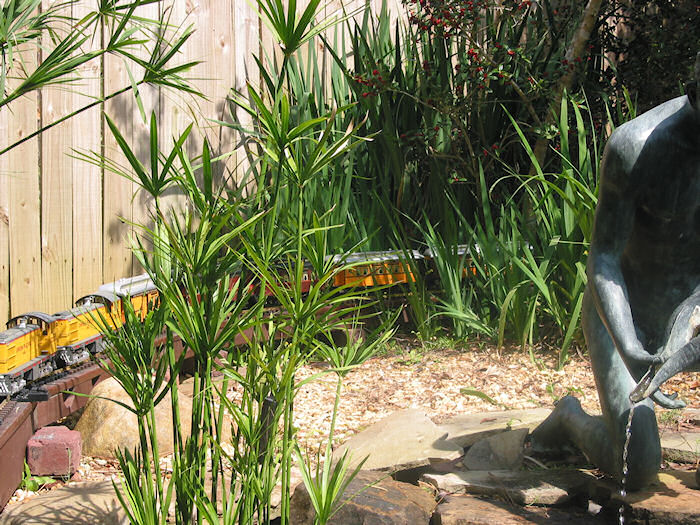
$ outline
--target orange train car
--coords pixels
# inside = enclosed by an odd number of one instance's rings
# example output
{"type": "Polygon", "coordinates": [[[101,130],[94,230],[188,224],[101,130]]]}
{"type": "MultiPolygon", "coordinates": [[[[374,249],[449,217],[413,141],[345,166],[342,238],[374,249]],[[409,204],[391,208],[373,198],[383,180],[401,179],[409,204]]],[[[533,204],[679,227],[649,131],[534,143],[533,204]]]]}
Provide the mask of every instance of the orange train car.
{"type": "MultiPolygon", "coordinates": [[[[343,261],[351,266],[334,276],[334,286],[340,286],[349,285],[361,287],[368,287],[380,285],[388,285],[411,282],[415,282],[415,277],[412,272],[411,265],[406,259],[407,254],[402,251],[377,251],[373,252],[358,252],[343,259],[339,256],[332,257],[335,262],[343,261]]],[[[416,262],[424,258],[417,250],[408,251],[408,256],[416,262]]]]}

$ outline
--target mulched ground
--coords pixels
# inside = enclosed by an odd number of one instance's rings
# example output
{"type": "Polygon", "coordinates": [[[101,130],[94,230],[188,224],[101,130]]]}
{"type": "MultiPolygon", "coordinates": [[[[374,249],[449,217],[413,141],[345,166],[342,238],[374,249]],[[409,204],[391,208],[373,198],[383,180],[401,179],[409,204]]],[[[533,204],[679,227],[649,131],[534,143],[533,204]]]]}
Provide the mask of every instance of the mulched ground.
{"type": "MultiPolygon", "coordinates": [[[[491,345],[478,343],[458,345],[448,339],[423,345],[412,337],[396,337],[383,354],[375,357],[348,374],[344,382],[334,440],[338,444],[362,429],[396,411],[408,408],[420,408],[437,423],[458,415],[508,409],[551,407],[557,399],[568,394],[575,394],[588,412],[599,412],[598,400],[592,373],[586,357],[574,353],[562,370],[556,370],[557,354],[552,348],[535,348],[531,355],[519,347],[498,349],[491,345]],[[466,387],[472,393],[468,395],[459,392],[466,387]]],[[[323,364],[313,364],[300,370],[297,376],[300,381],[318,373],[320,377],[300,389],[295,402],[295,423],[302,446],[314,450],[327,439],[336,385],[336,375],[324,373],[323,364]]],[[[700,373],[688,373],[672,378],[663,389],[668,393],[677,392],[690,408],[700,409],[700,373]]],[[[115,476],[118,472],[115,461],[83,457],[77,478],[84,480],[101,480],[115,476]]],[[[685,423],[681,414],[660,409],[658,413],[662,425],[682,428],[685,423]]],[[[17,491],[10,504],[17,503],[31,497],[32,493],[17,491]]]]}

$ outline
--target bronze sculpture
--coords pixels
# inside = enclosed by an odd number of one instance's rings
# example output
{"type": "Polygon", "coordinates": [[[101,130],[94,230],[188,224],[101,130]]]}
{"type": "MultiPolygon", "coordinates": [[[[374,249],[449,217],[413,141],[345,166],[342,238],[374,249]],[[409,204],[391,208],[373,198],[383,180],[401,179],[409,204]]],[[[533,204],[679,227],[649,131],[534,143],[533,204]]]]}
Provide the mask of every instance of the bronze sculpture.
{"type": "MultiPolygon", "coordinates": [[[[700,99],[700,56],[698,52],[695,67],[695,79],[687,85],[686,95],[661,104],[618,128],[607,142],[601,165],[601,176],[593,237],[587,267],[588,283],[584,299],[582,322],[601,404],[602,417],[593,417],[583,411],[577,399],[568,396],[560,400],[549,418],[532,433],[532,447],[545,449],[560,446],[563,436],[581,450],[594,465],[617,478],[621,477],[623,447],[632,391],[650,366],[658,365],[682,347],[686,354],[700,358],[700,345],[685,346],[696,333],[696,329],[682,330],[672,328],[683,306],[691,306],[700,283],[700,99]]],[[[630,490],[638,489],[655,479],[661,460],[661,447],[652,399],[645,399],[636,406],[632,421],[627,486],[630,490]]],[[[681,407],[684,403],[666,397],[657,390],[653,400],[666,407],[681,407]]],[[[693,358],[679,354],[673,369],[689,365],[693,358]]]]}

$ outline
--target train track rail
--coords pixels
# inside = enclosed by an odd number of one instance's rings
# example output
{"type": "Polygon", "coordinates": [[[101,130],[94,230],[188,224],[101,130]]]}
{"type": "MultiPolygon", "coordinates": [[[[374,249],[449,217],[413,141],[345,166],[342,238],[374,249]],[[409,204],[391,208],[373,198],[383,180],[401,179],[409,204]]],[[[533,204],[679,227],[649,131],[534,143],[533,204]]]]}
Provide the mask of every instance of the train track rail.
{"type": "Polygon", "coordinates": [[[107,373],[96,364],[88,363],[46,378],[11,399],[4,399],[0,405],[0,510],[4,507],[20,483],[22,479],[27,442],[37,430],[71,414],[84,406],[89,398],[79,394],[89,394],[96,384],[107,377],[107,373]]]}

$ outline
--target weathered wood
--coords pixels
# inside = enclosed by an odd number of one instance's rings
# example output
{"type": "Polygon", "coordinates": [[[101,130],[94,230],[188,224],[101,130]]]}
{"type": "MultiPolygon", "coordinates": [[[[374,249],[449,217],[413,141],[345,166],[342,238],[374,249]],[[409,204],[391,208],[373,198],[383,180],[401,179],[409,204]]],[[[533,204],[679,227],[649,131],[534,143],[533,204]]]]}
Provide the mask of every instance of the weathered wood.
{"type": "MultiPolygon", "coordinates": [[[[39,141],[35,138],[11,150],[6,155],[9,183],[9,234],[11,315],[42,308],[40,226],[39,147],[39,141]]],[[[12,144],[37,130],[37,115],[38,93],[32,92],[12,102],[12,122],[9,126],[9,140],[12,144]]],[[[37,59],[37,51],[35,46],[23,46],[20,51],[29,71],[33,69],[37,59]]]]}
{"type": "MultiPolygon", "coordinates": [[[[116,174],[105,171],[103,183],[104,198],[103,205],[103,282],[110,282],[132,274],[132,256],[129,246],[130,223],[132,218],[132,206],[133,186],[132,182],[116,174]]],[[[107,101],[105,105],[105,112],[116,125],[128,143],[133,145],[133,120],[134,104],[132,91],[128,91],[107,101]]],[[[121,58],[108,55],[105,59],[104,90],[106,94],[113,93],[131,84],[125,64],[121,58]]],[[[125,167],[128,165],[109,128],[105,124],[104,139],[104,152],[107,157],[125,167]]]]}
{"type": "MultiPolygon", "coordinates": [[[[213,121],[231,121],[227,98],[235,82],[233,16],[233,2],[219,2],[211,1],[204,5],[199,17],[193,21],[201,33],[200,38],[195,39],[201,46],[195,57],[203,61],[202,66],[204,81],[197,84],[200,91],[206,94],[209,100],[200,102],[201,118],[198,123],[212,150],[213,155],[220,155],[231,152],[234,148],[234,134],[232,129],[221,126],[213,121]]],[[[230,157],[225,162],[219,163],[216,175],[218,180],[227,180],[235,171],[235,159],[230,157]]]]}
{"type": "MultiPolygon", "coordinates": [[[[73,275],[73,301],[97,289],[102,282],[103,245],[102,238],[103,211],[102,170],[98,167],[72,157],[73,193],[72,215],[73,229],[72,247],[73,275]]],[[[101,151],[101,106],[86,111],[72,119],[72,146],[78,151],[86,153],[101,151]]],[[[100,60],[93,60],[80,68],[80,87],[71,94],[73,109],[84,107],[100,95],[100,89],[102,65],[100,60]]],[[[81,18],[91,10],[90,5],[80,3],[73,5],[73,13],[76,18],[81,18]]],[[[99,45],[99,41],[91,43],[93,49],[99,45]]]]}
{"type": "MultiPolygon", "coordinates": [[[[133,121],[133,147],[140,162],[150,170],[150,118],[152,112],[159,113],[160,99],[160,90],[158,86],[146,85],[141,85],[138,90],[144,114],[142,116],[136,104],[134,105],[132,117],[133,121]]],[[[152,197],[137,184],[133,182],[132,187],[133,200],[132,205],[132,221],[136,225],[152,226],[152,197]]],[[[137,15],[148,19],[157,20],[160,14],[159,4],[150,4],[139,7],[136,13],[137,15]]],[[[132,255],[132,274],[139,274],[144,272],[136,257],[132,255]]],[[[142,232],[140,228],[133,226],[130,232],[131,237],[141,236],[142,232]]],[[[133,68],[134,77],[138,79],[142,78],[144,71],[140,68],[133,68]]],[[[146,50],[140,50],[135,54],[141,58],[148,58],[146,50]]]]}
{"type": "MultiPolygon", "coordinates": [[[[41,150],[41,283],[42,299],[40,309],[50,313],[61,311],[72,303],[72,220],[73,198],[72,162],[69,156],[72,146],[74,121],[68,120],[42,134],[39,143],[41,150]]],[[[62,86],[50,86],[43,89],[40,98],[40,125],[45,126],[69,114],[73,109],[73,98],[67,88],[62,86]]],[[[69,5],[56,11],[57,15],[70,16],[71,10],[69,5]]],[[[42,9],[50,9],[55,2],[51,0],[43,0],[42,9]]],[[[58,34],[62,39],[67,33],[66,28],[58,28],[58,34]]],[[[51,46],[41,49],[42,57],[51,52],[51,46]]]]}
{"type": "MultiPolygon", "coordinates": [[[[263,54],[260,49],[260,29],[259,20],[255,12],[247,2],[234,2],[233,23],[233,29],[235,37],[234,48],[234,88],[240,93],[247,97],[246,83],[250,82],[256,89],[260,84],[257,67],[253,54],[260,56],[263,54]]],[[[237,179],[242,180],[250,166],[250,162],[245,153],[239,149],[236,155],[237,179]]],[[[233,111],[235,119],[245,127],[250,127],[252,121],[249,115],[241,110],[233,111]]],[[[235,141],[240,142],[242,137],[237,132],[235,141]]],[[[272,50],[265,50],[269,53],[272,50]]]]}
{"type": "MultiPolygon", "coordinates": [[[[4,328],[6,322],[9,318],[10,301],[10,297],[9,293],[10,289],[9,274],[10,263],[9,258],[9,195],[8,191],[10,178],[7,155],[0,155],[0,329],[4,328]]],[[[8,130],[8,124],[10,120],[8,108],[0,108],[0,147],[4,148],[8,143],[9,139],[8,130]]]]}
{"type": "MultiPolygon", "coordinates": [[[[159,143],[162,150],[169,152],[173,149],[173,137],[179,137],[188,125],[195,120],[196,110],[192,96],[169,90],[161,96],[159,123],[159,143]]],[[[169,28],[166,33],[168,41],[195,22],[196,12],[202,9],[201,4],[197,2],[184,2],[180,0],[165,0],[164,7],[168,12],[169,28]]],[[[173,59],[173,65],[180,65],[192,60],[203,60],[202,56],[192,48],[198,46],[198,41],[201,37],[201,32],[207,29],[197,27],[198,32],[190,38],[180,54],[173,59]]],[[[174,189],[161,199],[161,206],[163,210],[173,209],[180,211],[184,204],[184,196],[174,189]]],[[[192,133],[186,145],[186,151],[194,153],[201,150],[201,141],[197,133],[192,133]]],[[[186,74],[190,79],[202,76],[201,69],[197,69],[186,74]]],[[[208,3],[215,0],[208,0],[208,3]]]]}

